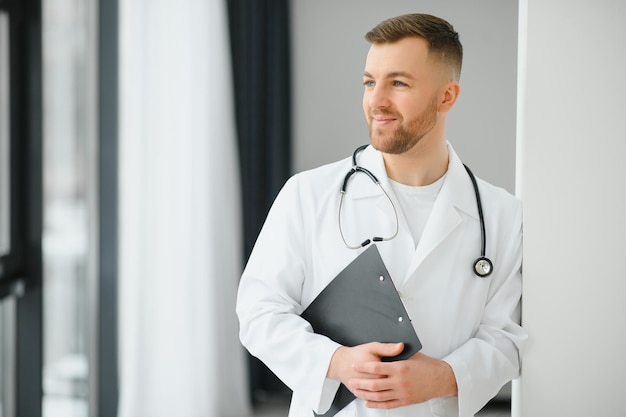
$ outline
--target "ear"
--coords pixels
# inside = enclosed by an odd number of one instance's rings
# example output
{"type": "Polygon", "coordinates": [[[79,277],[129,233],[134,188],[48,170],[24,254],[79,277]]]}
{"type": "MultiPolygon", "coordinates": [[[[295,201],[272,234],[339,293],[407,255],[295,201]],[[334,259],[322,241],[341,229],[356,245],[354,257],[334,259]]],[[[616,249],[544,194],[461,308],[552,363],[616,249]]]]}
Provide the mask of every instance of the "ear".
{"type": "Polygon", "coordinates": [[[442,88],[442,93],[441,100],[439,104],[439,112],[447,112],[451,110],[455,103],[460,93],[460,84],[456,81],[448,81],[442,88]]]}

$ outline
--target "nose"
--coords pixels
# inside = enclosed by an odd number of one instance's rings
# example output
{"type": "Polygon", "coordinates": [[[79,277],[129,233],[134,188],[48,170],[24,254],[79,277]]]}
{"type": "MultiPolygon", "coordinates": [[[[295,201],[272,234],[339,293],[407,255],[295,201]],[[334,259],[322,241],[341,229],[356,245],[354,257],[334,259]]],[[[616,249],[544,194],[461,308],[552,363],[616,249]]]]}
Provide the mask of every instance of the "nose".
{"type": "Polygon", "coordinates": [[[388,107],[390,103],[388,93],[384,86],[376,85],[372,87],[367,89],[364,94],[364,98],[366,102],[370,108],[384,108],[388,107]]]}

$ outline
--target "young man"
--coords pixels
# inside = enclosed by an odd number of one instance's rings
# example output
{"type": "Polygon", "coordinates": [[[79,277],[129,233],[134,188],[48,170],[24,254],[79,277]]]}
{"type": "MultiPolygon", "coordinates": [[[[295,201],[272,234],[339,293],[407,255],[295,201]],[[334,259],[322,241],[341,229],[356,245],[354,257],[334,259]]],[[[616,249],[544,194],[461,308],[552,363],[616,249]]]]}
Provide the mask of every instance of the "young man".
{"type": "Polygon", "coordinates": [[[242,276],[237,305],[242,343],[294,391],[289,417],[310,416],[327,411],[341,382],[358,398],[340,411],[336,416],[471,416],[488,402],[504,384],[519,375],[521,350],[527,335],[520,325],[521,269],[522,257],[521,202],[506,192],[478,179],[478,186],[484,219],[487,256],[493,263],[485,277],[474,265],[483,239],[477,192],[468,173],[446,138],[446,119],[458,96],[463,47],[450,23],[431,15],[411,14],[386,20],[365,35],[371,46],[365,63],[363,107],[370,132],[370,146],[355,155],[356,163],[370,171],[380,182],[381,190],[364,174],[352,176],[342,202],[340,188],[354,161],[350,158],[293,176],[285,185],[275,201],[242,276]],[[403,349],[402,343],[372,343],[349,347],[312,332],[311,326],[299,316],[328,283],[363,250],[358,243],[374,236],[386,237],[376,243],[424,348],[406,360],[387,362],[381,358],[397,356],[403,349]]]}

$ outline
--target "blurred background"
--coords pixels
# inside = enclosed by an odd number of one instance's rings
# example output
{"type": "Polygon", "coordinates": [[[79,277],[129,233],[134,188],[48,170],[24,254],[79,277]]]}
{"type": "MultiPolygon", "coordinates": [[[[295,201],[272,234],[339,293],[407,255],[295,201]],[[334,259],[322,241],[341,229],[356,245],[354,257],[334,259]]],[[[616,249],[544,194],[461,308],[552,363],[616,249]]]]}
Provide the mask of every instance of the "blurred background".
{"type": "MultiPolygon", "coordinates": [[[[554,58],[554,48],[541,45],[561,23],[570,37],[584,22],[617,31],[626,14],[618,0],[538,7],[533,1],[455,0],[339,0],[99,0],[0,0],[0,416],[93,417],[203,416],[212,417],[285,416],[289,390],[238,343],[234,302],[239,276],[274,197],[291,174],[348,156],[369,139],[361,108],[361,77],[368,46],[362,35],[385,18],[409,12],[431,13],[449,20],[459,32],[465,50],[461,95],[449,119],[448,140],[477,175],[520,196],[525,189],[519,169],[536,174],[526,184],[538,185],[553,172],[552,163],[534,164],[544,145],[560,133],[546,138],[529,128],[532,147],[519,146],[526,114],[552,115],[547,86],[526,97],[526,75],[517,72],[530,61],[537,86],[546,80],[543,63],[554,58]],[[539,54],[526,58],[529,3],[533,2],[532,17],[542,36],[528,37],[539,54]],[[557,21],[563,7],[579,20],[557,21]]],[[[533,356],[543,344],[533,341],[529,350],[530,385],[524,391],[537,407],[550,408],[540,395],[558,384],[533,379],[533,368],[546,375],[557,355],[533,356]]],[[[610,281],[604,294],[606,327],[617,328],[625,310],[618,298],[625,288],[610,281]]],[[[529,278],[525,296],[533,306],[548,306],[538,294],[556,294],[559,290],[534,285],[551,282],[525,263],[529,278]]],[[[511,416],[510,383],[480,415],[511,416]]],[[[551,310],[546,307],[525,323],[549,338],[551,310]]],[[[524,193],[536,221],[553,195],[524,193]]],[[[605,164],[600,157],[594,165],[600,179],[608,177],[601,167],[612,167],[611,178],[626,179],[622,164],[605,164]]],[[[624,64],[624,54],[608,47],[617,75],[624,64]]],[[[535,232],[531,220],[527,242],[547,242],[545,234],[535,232]]],[[[619,212],[624,202],[620,193],[608,206],[619,212]]],[[[622,332],[617,344],[611,335],[612,349],[626,348],[622,332]]],[[[610,366],[625,371],[623,358],[610,366]]],[[[577,397],[570,388],[562,394],[571,400],[577,397]]],[[[588,296],[593,291],[581,284],[578,290],[588,296]]],[[[623,31],[607,37],[622,40],[623,31]]],[[[587,148],[575,160],[587,159],[587,148]]],[[[595,98],[595,88],[583,93],[595,98]]],[[[570,112],[559,120],[573,120],[570,112]]]]}

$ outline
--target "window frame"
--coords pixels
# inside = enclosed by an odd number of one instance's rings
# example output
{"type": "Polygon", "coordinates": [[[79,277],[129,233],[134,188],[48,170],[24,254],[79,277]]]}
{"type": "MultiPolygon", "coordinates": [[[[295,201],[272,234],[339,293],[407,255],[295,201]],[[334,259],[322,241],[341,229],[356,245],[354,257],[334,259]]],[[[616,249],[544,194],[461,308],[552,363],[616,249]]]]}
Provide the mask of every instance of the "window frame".
{"type": "MultiPolygon", "coordinates": [[[[10,375],[2,375],[4,395],[10,395],[1,406],[8,415],[42,417],[43,385],[43,266],[42,247],[43,225],[43,170],[42,47],[42,13],[41,0],[0,0],[0,10],[6,11],[9,17],[10,115],[10,252],[0,259],[3,270],[0,274],[0,302],[7,313],[1,318],[12,323],[1,325],[0,330],[5,332],[0,354],[12,356],[10,375]]],[[[93,319],[96,328],[93,335],[94,348],[90,365],[90,393],[89,416],[116,417],[118,408],[117,353],[117,216],[118,147],[117,143],[118,73],[118,0],[98,1],[98,146],[98,199],[97,236],[98,266],[93,319]]]]}

